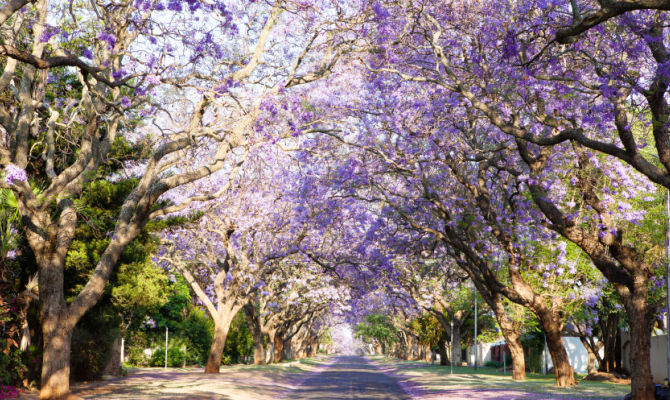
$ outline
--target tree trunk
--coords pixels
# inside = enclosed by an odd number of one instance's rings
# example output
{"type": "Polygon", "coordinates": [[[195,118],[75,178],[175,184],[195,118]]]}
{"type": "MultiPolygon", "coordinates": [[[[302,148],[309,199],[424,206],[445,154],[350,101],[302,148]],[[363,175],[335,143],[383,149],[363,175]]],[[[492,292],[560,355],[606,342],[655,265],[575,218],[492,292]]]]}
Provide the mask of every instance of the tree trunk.
{"type": "Polygon", "coordinates": [[[454,366],[462,366],[461,336],[461,325],[459,322],[458,324],[454,323],[453,328],[453,343],[451,343],[452,352],[451,356],[451,360],[454,366]]]}
{"type": "MultiPolygon", "coordinates": [[[[580,336],[580,340],[586,350],[588,355],[587,368],[587,373],[590,374],[596,371],[595,363],[599,361],[597,353],[602,346],[602,342],[596,342],[592,337],[587,339],[586,337],[580,336]]],[[[604,364],[601,360],[600,364],[604,364]]]]}
{"type": "Polygon", "coordinates": [[[438,352],[440,356],[440,365],[444,366],[448,365],[448,361],[446,341],[445,335],[443,334],[438,341],[438,352]]]}
{"type": "MultiPolygon", "coordinates": [[[[517,334],[516,337],[510,337],[507,342],[507,345],[510,351],[512,362],[513,380],[522,381],[526,379],[525,363],[524,352],[523,347],[521,343],[519,334],[517,334]]],[[[504,358],[506,356],[503,354],[504,358]]]]}
{"type": "Polygon", "coordinates": [[[205,370],[205,373],[219,373],[224,349],[230,325],[235,313],[231,310],[220,311],[215,322],[215,328],[213,340],[211,345],[205,370]]]}
{"type": "Polygon", "coordinates": [[[65,317],[53,316],[43,317],[42,324],[44,345],[41,378],[40,400],[51,400],[67,398],[70,393],[69,385],[71,341],[72,337],[73,329],[68,327],[68,323],[64,321],[65,317]]]}
{"type": "Polygon", "coordinates": [[[269,336],[268,345],[266,349],[265,356],[266,363],[270,364],[274,362],[274,341],[273,336],[269,336]]]}
{"type": "MultiPolygon", "coordinates": [[[[505,339],[511,355],[512,361],[513,380],[521,381],[526,379],[524,351],[520,339],[521,335],[519,331],[508,317],[503,304],[501,294],[493,294],[491,300],[487,296],[483,296],[493,310],[497,321],[501,329],[501,333],[505,339]]],[[[505,357],[504,352],[502,357],[505,357]]]]}
{"type": "Polygon", "coordinates": [[[606,318],[602,318],[599,322],[603,347],[603,356],[602,361],[599,365],[599,371],[611,373],[618,369],[620,366],[617,360],[617,351],[619,344],[617,339],[619,335],[618,325],[620,317],[617,313],[610,313],[606,318]]]}
{"type": "Polygon", "coordinates": [[[655,396],[655,392],[650,367],[651,326],[646,317],[647,307],[645,299],[633,299],[634,307],[638,309],[636,313],[629,313],[631,330],[630,335],[630,357],[632,398],[635,400],[654,400],[655,396]]]}
{"type": "Polygon", "coordinates": [[[250,309],[255,306],[250,303],[245,306],[245,312],[247,319],[249,327],[251,333],[253,338],[254,352],[254,365],[262,365],[264,362],[264,357],[263,334],[256,318],[255,313],[253,309],[250,309]]]}
{"type": "Polygon", "coordinates": [[[277,363],[283,360],[283,348],[284,344],[283,340],[279,335],[275,335],[274,340],[274,353],[273,362],[277,363]]]}
{"type": "Polygon", "coordinates": [[[557,324],[544,320],[542,325],[545,330],[547,345],[554,366],[554,370],[558,387],[570,387],[575,385],[574,372],[569,362],[569,358],[561,337],[560,331],[557,324]]]}
{"type": "Polygon", "coordinates": [[[255,334],[253,335],[254,347],[254,365],[260,365],[264,364],[264,353],[263,338],[262,334],[257,335],[255,334]]]}
{"type": "Polygon", "coordinates": [[[281,359],[284,360],[293,360],[294,358],[293,343],[292,339],[287,339],[289,340],[283,340],[282,356],[281,359]]]}

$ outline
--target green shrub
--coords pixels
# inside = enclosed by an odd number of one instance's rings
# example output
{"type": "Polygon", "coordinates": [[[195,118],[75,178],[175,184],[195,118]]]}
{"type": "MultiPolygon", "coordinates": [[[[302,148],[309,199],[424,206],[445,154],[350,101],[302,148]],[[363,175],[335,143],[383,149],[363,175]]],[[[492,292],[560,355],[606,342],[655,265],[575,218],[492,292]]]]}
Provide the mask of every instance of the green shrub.
{"type": "MultiPolygon", "coordinates": [[[[8,385],[20,386],[22,381],[24,378],[24,372],[26,368],[21,357],[21,351],[16,347],[11,347],[7,353],[0,351],[0,385],[8,385]]],[[[0,348],[2,349],[6,348],[6,341],[0,338],[0,348]]]]}
{"type": "MultiPolygon", "coordinates": [[[[184,351],[180,348],[175,346],[168,346],[168,367],[181,367],[184,365],[185,355],[184,351]]],[[[154,367],[165,367],[165,352],[164,348],[162,349],[158,349],[154,352],[152,356],[149,364],[154,367]]]]}
{"type": "Polygon", "coordinates": [[[499,368],[503,366],[503,363],[497,361],[491,360],[490,360],[486,362],[484,366],[487,367],[495,368],[499,368]]]}

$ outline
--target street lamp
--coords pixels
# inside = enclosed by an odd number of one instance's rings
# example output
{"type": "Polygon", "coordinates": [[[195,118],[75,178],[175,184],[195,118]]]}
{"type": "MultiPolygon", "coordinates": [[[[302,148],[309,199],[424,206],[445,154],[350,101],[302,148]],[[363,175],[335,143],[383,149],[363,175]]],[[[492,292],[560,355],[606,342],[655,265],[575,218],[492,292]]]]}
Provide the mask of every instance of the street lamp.
{"type": "Polygon", "coordinates": [[[478,353],[477,348],[477,321],[478,317],[477,298],[477,290],[475,286],[474,299],[475,310],[474,329],[474,369],[476,372],[477,368],[477,357],[478,353]]]}
{"type": "Polygon", "coordinates": [[[453,355],[453,335],[454,333],[453,328],[454,330],[453,323],[453,318],[450,322],[451,327],[451,331],[450,350],[450,374],[454,375],[453,374],[453,364],[454,360],[453,355]]]}

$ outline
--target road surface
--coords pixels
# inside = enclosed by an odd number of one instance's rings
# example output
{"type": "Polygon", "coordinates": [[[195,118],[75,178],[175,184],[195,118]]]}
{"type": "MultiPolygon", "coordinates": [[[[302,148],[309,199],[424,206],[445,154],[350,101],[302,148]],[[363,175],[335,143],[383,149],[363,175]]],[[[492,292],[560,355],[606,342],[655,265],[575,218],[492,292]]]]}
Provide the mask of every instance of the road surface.
{"type": "Polygon", "coordinates": [[[407,400],[411,399],[394,378],[379,371],[368,361],[364,357],[356,356],[343,356],[320,372],[307,378],[298,388],[290,392],[285,398],[306,400],[327,399],[394,400],[407,400]]]}

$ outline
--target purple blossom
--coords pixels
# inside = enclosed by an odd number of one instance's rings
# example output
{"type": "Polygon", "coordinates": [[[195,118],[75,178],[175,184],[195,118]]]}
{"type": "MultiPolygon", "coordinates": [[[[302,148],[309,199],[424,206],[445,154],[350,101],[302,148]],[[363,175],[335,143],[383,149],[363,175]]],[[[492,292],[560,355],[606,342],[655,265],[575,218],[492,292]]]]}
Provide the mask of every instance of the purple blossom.
{"type": "Polygon", "coordinates": [[[390,15],[389,11],[385,8],[378,2],[377,1],[374,5],[373,3],[372,9],[376,15],[376,19],[379,21],[383,20],[389,17],[390,15]]]}
{"type": "Polygon", "coordinates": [[[161,82],[160,78],[158,76],[154,75],[148,75],[147,78],[147,82],[152,85],[159,85],[161,82]]]}
{"type": "Polygon", "coordinates": [[[502,58],[507,59],[517,56],[519,51],[516,37],[516,33],[511,30],[506,33],[502,49],[502,58]]]}
{"type": "Polygon", "coordinates": [[[9,164],[4,167],[5,175],[4,180],[7,184],[12,185],[15,181],[27,182],[28,180],[27,174],[25,170],[13,164],[9,164]]]}
{"type": "Polygon", "coordinates": [[[122,100],[121,98],[121,103],[122,107],[127,108],[129,108],[131,105],[131,101],[129,97],[127,96],[123,96],[122,100]]]}
{"type": "Polygon", "coordinates": [[[40,42],[44,43],[49,41],[51,37],[55,36],[56,35],[61,32],[59,28],[56,27],[46,26],[40,37],[40,42]]]}
{"type": "Polygon", "coordinates": [[[111,33],[106,31],[101,31],[97,37],[97,38],[107,44],[107,48],[108,50],[112,50],[115,45],[117,41],[117,40],[116,36],[111,33]]]}

